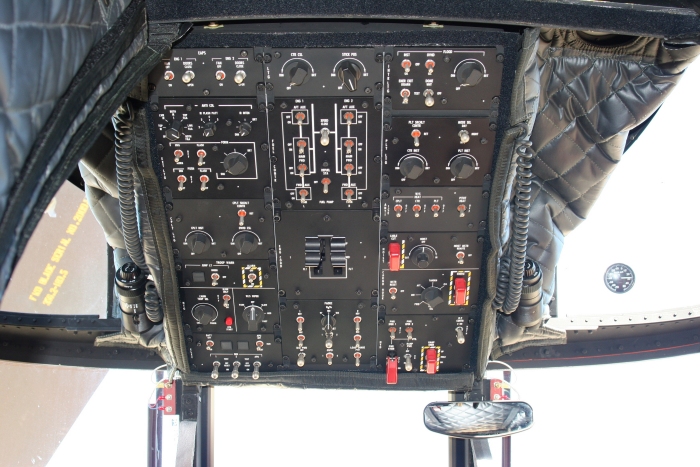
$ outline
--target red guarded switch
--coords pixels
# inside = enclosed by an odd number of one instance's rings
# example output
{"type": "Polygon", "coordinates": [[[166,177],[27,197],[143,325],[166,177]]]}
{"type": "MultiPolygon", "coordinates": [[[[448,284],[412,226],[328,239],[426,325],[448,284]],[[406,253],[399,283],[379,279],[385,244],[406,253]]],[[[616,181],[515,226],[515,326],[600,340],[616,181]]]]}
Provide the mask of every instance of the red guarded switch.
{"type": "Polygon", "coordinates": [[[433,348],[428,348],[425,353],[426,363],[426,370],[427,374],[435,374],[437,371],[437,350],[433,348]]]}
{"type": "Polygon", "coordinates": [[[455,301],[455,305],[460,306],[466,305],[467,297],[467,283],[465,277],[457,277],[454,281],[455,301]]]}
{"type": "Polygon", "coordinates": [[[398,357],[387,357],[386,368],[386,384],[397,384],[398,376],[398,364],[399,360],[398,357]]]}
{"type": "Polygon", "coordinates": [[[393,242],[389,244],[389,267],[390,271],[400,271],[400,260],[401,246],[398,242],[393,242]]]}

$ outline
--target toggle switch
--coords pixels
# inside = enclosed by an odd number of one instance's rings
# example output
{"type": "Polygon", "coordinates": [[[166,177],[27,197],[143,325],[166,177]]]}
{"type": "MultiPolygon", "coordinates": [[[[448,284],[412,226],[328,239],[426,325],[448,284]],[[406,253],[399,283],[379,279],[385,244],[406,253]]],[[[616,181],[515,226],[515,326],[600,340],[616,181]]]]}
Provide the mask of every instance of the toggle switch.
{"type": "Polygon", "coordinates": [[[238,70],[234,76],[234,82],[237,84],[242,84],[245,79],[247,75],[246,75],[245,71],[241,70],[238,70]]]}
{"type": "Polygon", "coordinates": [[[213,363],[213,369],[211,373],[211,378],[215,380],[218,379],[219,375],[219,371],[220,363],[221,362],[215,361],[213,363]]]}
{"type": "Polygon", "coordinates": [[[344,168],[346,172],[346,175],[349,177],[353,175],[352,172],[354,169],[354,165],[349,163],[348,163],[346,164],[345,164],[344,168]]]}
{"type": "Polygon", "coordinates": [[[457,338],[457,339],[458,344],[464,344],[465,342],[465,336],[463,330],[464,329],[460,326],[456,328],[457,338]]]}
{"type": "Polygon", "coordinates": [[[431,208],[432,213],[433,211],[433,216],[436,217],[438,217],[440,209],[440,206],[438,205],[432,205],[431,208]]]}
{"type": "Polygon", "coordinates": [[[409,98],[411,94],[410,90],[405,88],[401,90],[400,95],[402,98],[402,104],[408,104],[409,102],[409,98]]]}
{"type": "Polygon", "coordinates": [[[189,84],[195,77],[195,73],[192,70],[188,70],[183,74],[182,79],[182,80],[185,84],[189,84]]]}
{"type": "Polygon", "coordinates": [[[326,354],[327,362],[328,360],[328,365],[332,365],[332,360],[334,356],[335,355],[331,352],[327,352],[326,354]]]}
{"type": "Polygon", "coordinates": [[[237,214],[239,218],[239,226],[244,226],[244,222],[246,215],[247,214],[245,210],[241,209],[240,211],[239,209],[237,214]]]}
{"type": "Polygon", "coordinates": [[[215,74],[215,77],[217,81],[221,81],[225,79],[226,75],[224,71],[222,70],[217,70],[215,74]]]}
{"type": "Polygon", "coordinates": [[[330,185],[331,181],[330,179],[326,177],[321,180],[321,182],[323,186],[323,193],[326,194],[328,193],[328,186],[330,185]]]}
{"type": "Polygon", "coordinates": [[[352,197],[354,194],[354,190],[350,189],[346,189],[344,193],[346,200],[347,203],[350,204],[352,203],[352,197]]]}
{"type": "Polygon", "coordinates": [[[258,380],[260,376],[260,372],[259,370],[261,366],[261,365],[260,361],[256,361],[253,363],[254,371],[253,369],[252,379],[254,380],[258,380]]]}
{"type": "Polygon", "coordinates": [[[465,254],[463,251],[458,251],[456,254],[456,256],[458,264],[464,264],[464,260],[465,254]]]}
{"type": "Polygon", "coordinates": [[[395,287],[391,287],[390,289],[389,287],[389,291],[390,297],[393,301],[394,300],[396,299],[397,288],[395,287]]]}
{"type": "Polygon", "coordinates": [[[403,206],[401,205],[395,205],[394,208],[394,212],[396,213],[396,217],[401,217],[401,213],[403,210],[403,206]]]}
{"type": "Polygon", "coordinates": [[[256,348],[257,351],[262,351],[264,346],[264,342],[260,340],[259,340],[255,342],[256,348]]]}
{"type": "Polygon", "coordinates": [[[358,367],[361,365],[360,359],[362,355],[360,352],[355,352],[353,356],[354,356],[355,360],[355,366],[358,367]]]}
{"type": "Polygon", "coordinates": [[[464,204],[459,204],[461,205],[458,205],[457,209],[459,213],[459,217],[465,217],[466,207],[464,204]]]}
{"type": "Polygon", "coordinates": [[[212,273],[211,276],[212,282],[212,286],[215,287],[218,285],[218,280],[220,279],[220,275],[217,273],[212,273]]]}
{"type": "Polygon", "coordinates": [[[468,143],[470,139],[470,135],[468,131],[464,130],[460,130],[458,134],[461,143],[464,144],[468,143]]]}
{"type": "Polygon", "coordinates": [[[301,334],[297,336],[298,344],[298,346],[300,350],[303,349],[303,345],[305,340],[305,336],[301,334]]]}
{"type": "Polygon", "coordinates": [[[413,369],[413,365],[411,357],[412,356],[408,353],[404,355],[404,367],[406,372],[411,372],[413,369]]]}
{"type": "Polygon", "coordinates": [[[360,323],[362,319],[360,316],[355,316],[353,319],[353,320],[355,324],[355,330],[356,334],[359,334],[360,332],[360,323]]]}
{"type": "Polygon", "coordinates": [[[184,189],[184,184],[187,180],[186,176],[182,175],[179,175],[177,178],[178,183],[179,183],[178,187],[178,191],[183,191],[184,189]]]}
{"type": "Polygon", "coordinates": [[[299,190],[300,200],[301,203],[305,203],[308,201],[306,200],[309,194],[308,190],[304,189],[299,190]]]}
{"type": "Polygon", "coordinates": [[[410,71],[412,63],[410,60],[406,59],[404,59],[401,63],[401,65],[404,70],[404,74],[407,75],[411,72],[410,71]]]}
{"type": "Polygon", "coordinates": [[[302,140],[298,140],[297,142],[298,152],[299,154],[303,154],[305,153],[306,141],[302,140]]]}
{"type": "Polygon", "coordinates": [[[422,209],[420,205],[414,205],[412,209],[413,212],[415,217],[419,217],[421,209],[422,209]]]}
{"type": "Polygon", "coordinates": [[[398,357],[387,357],[386,366],[386,384],[397,384],[398,376],[398,357]]]}
{"type": "Polygon", "coordinates": [[[164,79],[168,81],[173,80],[175,76],[173,72],[169,70],[167,70],[164,74],[164,79]]]}
{"type": "Polygon", "coordinates": [[[414,129],[411,133],[412,138],[413,136],[414,141],[414,145],[415,147],[419,147],[420,145],[419,137],[421,136],[421,131],[417,129],[414,129]]]}
{"type": "Polygon", "coordinates": [[[434,105],[435,101],[433,95],[434,97],[434,91],[431,89],[427,89],[422,93],[425,98],[424,102],[427,107],[431,107],[434,105]]]}
{"type": "Polygon", "coordinates": [[[390,331],[390,336],[391,340],[395,339],[396,337],[396,331],[397,331],[396,327],[392,327],[394,326],[388,328],[389,333],[390,331]]]}
{"type": "Polygon", "coordinates": [[[465,277],[458,277],[454,279],[455,303],[455,305],[459,306],[463,306],[467,304],[467,283],[465,277]]]}
{"type": "Polygon", "coordinates": [[[395,272],[400,270],[400,266],[401,246],[398,242],[393,242],[389,244],[388,252],[389,250],[389,270],[395,272]]]}
{"type": "Polygon", "coordinates": [[[303,112],[297,112],[295,116],[298,125],[302,125],[306,117],[306,114],[303,112]]]}
{"type": "Polygon", "coordinates": [[[436,374],[437,370],[437,350],[434,348],[428,348],[425,352],[426,370],[427,374],[436,374]]]}
{"type": "Polygon", "coordinates": [[[428,70],[428,75],[432,75],[434,71],[435,64],[434,60],[430,59],[426,61],[425,65],[428,70]]]}
{"type": "Polygon", "coordinates": [[[356,334],[355,336],[354,334],[355,348],[355,349],[359,350],[360,349],[360,345],[361,339],[362,338],[360,334],[356,334]]]}
{"type": "Polygon", "coordinates": [[[298,324],[298,332],[301,333],[303,332],[303,328],[304,318],[303,316],[298,316],[296,319],[296,320],[298,324]]]}
{"type": "Polygon", "coordinates": [[[177,164],[180,160],[184,155],[183,151],[179,149],[178,149],[174,151],[174,160],[177,164]]]}
{"type": "Polygon", "coordinates": [[[303,352],[300,352],[298,355],[297,362],[297,366],[301,368],[302,367],[305,365],[305,355],[307,355],[303,352]]]}
{"type": "Polygon", "coordinates": [[[322,128],[321,131],[320,143],[322,146],[326,146],[330,144],[330,139],[329,134],[330,132],[328,128],[322,128]]]}
{"type": "Polygon", "coordinates": [[[232,379],[238,379],[239,375],[239,368],[241,364],[239,361],[235,361],[233,364],[232,372],[231,375],[232,379]]]}
{"type": "Polygon", "coordinates": [[[407,340],[413,340],[413,336],[412,335],[413,331],[413,327],[408,326],[404,328],[407,334],[407,340]]]}
{"type": "Polygon", "coordinates": [[[201,175],[200,178],[201,185],[200,186],[200,190],[202,191],[206,191],[207,189],[207,184],[209,181],[209,177],[206,175],[201,175]]]}
{"type": "Polygon", "coordinates": [[[343,117],[345,121],[348,125],[351,125],[354,118],[354,113],[352,112],[346,112],[343,116],[343,117]]]}
{"type": "Polygon", "coordinates": [[[352,154],[352,149],[354,145],[354,143],[353,141],[348,139],[344,143],[345,148],[346,146],[346,154],[352,154]]]}
{"type": "Polygon", "coordinates": [[[198,166],[202,166],[204,163],[204,159],[206,156],[206,151],[201,149],[197,151],[198,162],[198,166]]]}

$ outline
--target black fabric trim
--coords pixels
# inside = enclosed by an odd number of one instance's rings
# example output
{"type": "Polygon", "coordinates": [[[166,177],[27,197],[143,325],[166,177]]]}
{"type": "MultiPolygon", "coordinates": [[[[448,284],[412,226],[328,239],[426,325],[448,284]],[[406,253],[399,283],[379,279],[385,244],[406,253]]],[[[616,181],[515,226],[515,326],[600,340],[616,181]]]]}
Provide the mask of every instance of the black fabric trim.
{"type": "Polygon", "coordinates": [[[257,0],[200,0],[196,2],[189,0],[148,0],[149,21],[156,22],[255,20],[367,19],[378,20],[386,19],[405,21],[469,22],[601,31],[620,34],[671,37],[693,35],[697,36],[700,31],[700,19],[693,9],[639,5],[627,3],[597,2],[572,2],[532,0],[444,0],[440,1],[420,0],[409,1],[401,0],[368,1],[302,0],[291,2],[261,2],[257,0]]]}

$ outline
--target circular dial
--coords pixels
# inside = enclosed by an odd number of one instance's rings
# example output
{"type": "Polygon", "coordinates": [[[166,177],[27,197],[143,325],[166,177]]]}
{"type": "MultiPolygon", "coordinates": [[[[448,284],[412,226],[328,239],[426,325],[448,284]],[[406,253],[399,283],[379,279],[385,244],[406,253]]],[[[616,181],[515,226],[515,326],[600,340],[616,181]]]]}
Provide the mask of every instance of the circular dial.
{"type": "Polygon", "coordinates": [[[425,168],[425,162],[421,157],[413,156],[406,157],[400,162],[399,167],[400,172],[405,178],[415,180],[424,172],[425,168]]]}
{"type": "Polygon", "coordinates": [[[211,244],[211,237],[204,232],[191,232],[186,238],[186,242],[193,254],[200,254],[206,252],[210,248],[211,244]]]}
{"type": "Polygon", "coordinates": [[[422,269],[427,268],[434,259],[435,257],[435,252],[433,248],[428,246],[417,246],[411,250],[409,255],[412,262],[417,266],[422,269]]]}
{"type": "Polygon", "coordinates": [[[460,155],[452,159],[450,165],[450,169],[455,178],[460,179],[465,179],[469,177],[474,173],[475,169],[474,165],[474,161],[471,157],[464,155],[460,155]]]}
{"type": "Polygon", "coordinates": [[[485,71],[481,63],[471,60],[467,60],[458,65],[455,74],[457,80],[461,86],[476,86],[482,79],[485,71]]]}
{"type": "Polygon", "coordinates": [[[206,325],[215,320],[218,315],[218,311],[213,305],[206,303],[199,303],[193,307],[192,312],[193,317],[201,324],[206,325]]]}
{"type": "Polygon", "coordinates": [[[294,60],[288,64],[287,75],[289,82],[290,86],[301,86],[309,80],[310,76],[310,68],[308,63],[304,61],[300,60],[294,60]]]}
{"type": "Polygon", "coordinates": [[[248,254],[252,252],[257,248],[258,244],[258,237],[251,232],[247,231],[241,231],[234,235],[233,239],[233,243],[241,254],[248,254]]]}
{"type": "Polygon", "coordinates": [[[438,305],[444,302],[442,295],[442,291],[438,288],[431,285],[422,291],[421,296],[422,301],[432,308],[434,308],[438,305]]]}
{"type": "Polygon", "coordinates": [[[248,160],[246,156],[240,153],[234,152],[226,155],[223,163],[225,168],[228,173],[235,176],[243,174],[247,170],[249,165],[248,160]]]}
{"type": "Polygon", "coordinates": [[[203,129],[203,133],[204,137],[213,137],[216,131],[216,124],[213,122],[207,122],[206,124],[205,122],[203,129]]]}
{"type": "Polygon", "coordinates": [[[627,265],[621,263],[617,263],[610,266],[606,271],[604,278],[605,284],[610,291],[620,294],[629,291],[633,286],[635,282],[635,276],[633,270],[627,265]]]}
{"type": "Polygon", "coordinates": [[[362,74],[359,64],[353,61],[347,60],[341,62],[336,69],[336,74],[345,87],[350,91],[354,91],[357,90],[358,82],[362,74]]]}
{"type": "Polygon", "coordinates": [[[243,122],[238,125],[238,132],[239,136],[244,137],[248,135],[249,135],[252,130],[252,125],[246,122],[243,122]]]}

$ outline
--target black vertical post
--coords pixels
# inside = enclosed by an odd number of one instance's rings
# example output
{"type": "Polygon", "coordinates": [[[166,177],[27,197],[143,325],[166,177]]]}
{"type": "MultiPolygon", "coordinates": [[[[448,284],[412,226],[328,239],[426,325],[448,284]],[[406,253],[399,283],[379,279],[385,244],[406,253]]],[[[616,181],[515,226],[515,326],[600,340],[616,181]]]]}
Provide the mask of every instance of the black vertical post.
{"type": "Polygon", "coordinates": [[[511,467],[511,436],[506,436],[502,438],[502,467],[511,467]]]}
{"type": "MultiPolygon", "coordinates": [[[[448,457],[449,467],[474,467],[473,454],[470,440],[452,437],[448,437],[448,444],[449,452],[448,457]]],[[[465,401],[465,392],[448,391],[448,401],[465,401]]]]}
{"type": "Polygon", "coordinates": [[[197,419],[197,424],[195,452],[195,467],[210,467],[214,466],[213,457],[213,388],[209,386],[203,386],[200,393],[198,414],[197,419]]]}

